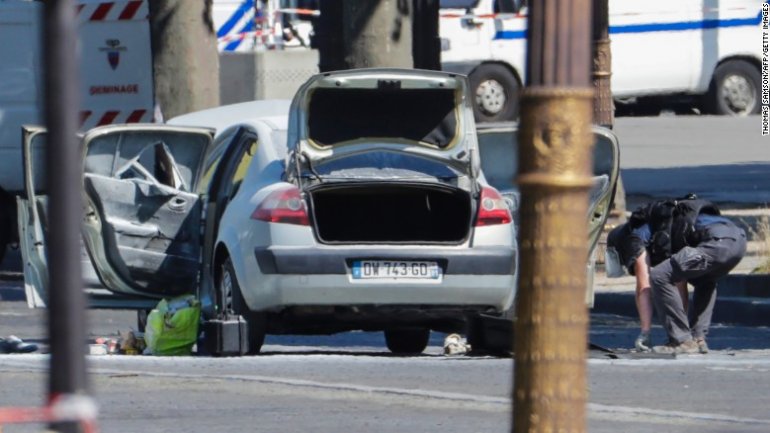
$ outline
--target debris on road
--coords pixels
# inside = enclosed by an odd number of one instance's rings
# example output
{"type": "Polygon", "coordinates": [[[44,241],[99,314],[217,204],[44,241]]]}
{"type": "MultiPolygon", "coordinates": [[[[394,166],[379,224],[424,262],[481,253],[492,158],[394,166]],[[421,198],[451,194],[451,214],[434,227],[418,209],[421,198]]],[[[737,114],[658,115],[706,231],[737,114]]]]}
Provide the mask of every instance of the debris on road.
{"type": "Polygon", "coordinates": [[[30,343],[26,343],[21,339],[13,335],[9,336],[4,338],[0,337],[0,353],[4,354],[11,353],[30,353],[34,352],[38,350],[38,345],[30,343]]]}
{"type": "Polygon", "coordinates": [[[177,356],[191,355],[193,347],[197,340],[201,308],[200,303],[193,295],[185,295],[170,300],[162,299],[158,304],[156,308],[151,311],[147,318],[147,323],[144,336],[146,348],[142,353],[162,356],[177,356]]]}
{"type": "Polygon", "coordinates": [[[444,343],[444,354],[450,356],[465,355],[471,351],[471,346],[466,339],[462,337],[458,334],[450,334],[445,338],[444,343]]]}

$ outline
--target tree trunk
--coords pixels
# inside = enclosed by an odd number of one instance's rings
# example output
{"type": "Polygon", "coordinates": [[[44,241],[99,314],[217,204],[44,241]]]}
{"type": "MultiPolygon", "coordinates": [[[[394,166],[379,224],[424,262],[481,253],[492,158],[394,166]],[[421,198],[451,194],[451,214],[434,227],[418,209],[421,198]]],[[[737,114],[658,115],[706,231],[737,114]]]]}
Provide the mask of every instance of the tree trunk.
{"type": "Polygon", "coordinates": [[[413,43],[412,32],[412,5],[410,0],[358,0],[343,2],[343,53],[346,67],[350,69],[384,67],[413,68],[412,47],[413,43]]]}
{"type": "Polygon", "coordinates": [[[156,103],[165,119],[179,115],[219,105],[219,72],[216,36],[211,15],[211,0],[192,2],[181,0],[153,0],[149,2],[154,72],[154,86],[156,103]]]}

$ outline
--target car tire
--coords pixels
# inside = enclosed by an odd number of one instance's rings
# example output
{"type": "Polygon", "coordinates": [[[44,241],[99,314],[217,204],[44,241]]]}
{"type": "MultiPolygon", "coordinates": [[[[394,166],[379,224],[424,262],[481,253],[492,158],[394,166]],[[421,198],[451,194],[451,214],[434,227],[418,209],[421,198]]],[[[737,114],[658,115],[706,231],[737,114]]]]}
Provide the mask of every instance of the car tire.
{"type": "Polygon", "coordinates": [[[390,329],[384,331],[385,339],[387,347],[392,353],[400,355],[420,354],[427,348],[430,335],[430,330],[426,328],[419,328],[415,329],[390,329]]]}
{"type": "Polygon", "coordinates": [[[479,65],[469,74],[474,116],[477,122],[493,122],[514,120],[518,117],[520,84],[511,71],[501,64],[488,63],[479,65]]]}
{"type": "Polygon", "coordinates": [[[730,60],[721,64],[716,68],[705,97],[704,107],[706,112],[721,115],[744,116],[759,113],[761,102],[760,90],[761,86],[760,73],[757,67],[744,60],[730,60]]]}
{"type": "Polygon", "coordinates": [[[222,265],[219,279],[217,282],[217,300],[218,306],[222,312],[231,312],[243,316],[247,323],[248,327],[248,339],[249,345],[248,354],[258,354],[264,342],[266,331],[266,318],[264,314],[251,311],[244,301],[231,259],[227,258],[222,265]]]}

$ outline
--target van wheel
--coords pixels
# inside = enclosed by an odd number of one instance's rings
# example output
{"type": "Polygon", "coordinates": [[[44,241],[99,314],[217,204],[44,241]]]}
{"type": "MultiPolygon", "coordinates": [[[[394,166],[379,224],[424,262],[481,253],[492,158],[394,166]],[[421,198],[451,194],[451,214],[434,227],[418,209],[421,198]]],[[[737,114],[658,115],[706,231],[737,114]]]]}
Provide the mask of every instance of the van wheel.
{"type": "Polygon", "coordinates": [[[266,331],[266,318],[264,314],[250,311],[243,298],[239,284],[230,257],[222,265],[220,276],[217,287],[217,304],[221,312],[232,312],[243,316],[248,325],[249,354],[258,354],[264,342],[266,331]]]}
{"type": "Polygon", "coordinates": [[[498,64],[481,64],[472,71],[469,78],[473,100],[474,117],[479,122],[511,121],[517,119],[519,108],[519,95],[520,85],[512,73],[505,66],[498,64]]]}
{"type": "Polygon", "coordinates": [[[716,68],[706,95],[705,106],[706,111],[713,114],[725,115],[742,116],[759,113],[760,105],[760,94],[761,82],[758,68],[746,61],[740,60],[731,60],[721,64],[716,68]]]}
{"type": "Polygon", "coordinates": [[[422,353],[427,347],[430,335],[430,330],[425,328],[418,328],[416,329],[393,329],[385,330],[384,333],[387,347],[392,353],[401,355],[416,354],[422,353]]]}

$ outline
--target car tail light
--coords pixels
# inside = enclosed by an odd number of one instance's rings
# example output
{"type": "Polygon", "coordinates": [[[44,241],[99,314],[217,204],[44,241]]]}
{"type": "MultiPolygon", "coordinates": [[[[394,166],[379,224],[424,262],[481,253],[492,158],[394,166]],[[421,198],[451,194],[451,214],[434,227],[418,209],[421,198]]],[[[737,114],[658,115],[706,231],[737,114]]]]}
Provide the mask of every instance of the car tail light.
{"type": "Polygon", "coordinates": [[[286,186],[271,193],[262,201],[252,214],[250,218],[275,223],[283,223],[301,225],[309,225],[309,220],[305,204],[297,187],[293,186],[286,186]]]}
{"type": "Polygon", "coordinates": [[[485,226],[510,223],[512,220],[511,214],[505,200],[495,189],[488,187],[483,187],[480,198],[478,214],[476,222],[476,226],[485,226]]]}

